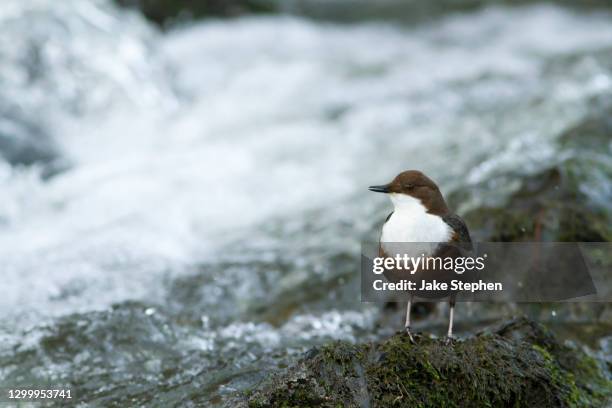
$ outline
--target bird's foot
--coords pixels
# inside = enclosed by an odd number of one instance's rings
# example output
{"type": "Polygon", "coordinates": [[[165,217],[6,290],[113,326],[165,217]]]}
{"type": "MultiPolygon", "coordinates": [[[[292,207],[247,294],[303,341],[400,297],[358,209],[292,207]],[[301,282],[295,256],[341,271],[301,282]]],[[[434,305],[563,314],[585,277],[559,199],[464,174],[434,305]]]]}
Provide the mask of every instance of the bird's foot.
{"type": "Polygon", "coordinates": [[[416,344],[416,342],[413,336],[411,331],[410,326],[405,326],[405,331],[409,338],[411,343],[416,344]]]}
{"type": "Polygon", "coordinates": [[[446,344],[444,345],[451,345],[457,340],[451,335],[447,335],[444,343],[446,344]]]}

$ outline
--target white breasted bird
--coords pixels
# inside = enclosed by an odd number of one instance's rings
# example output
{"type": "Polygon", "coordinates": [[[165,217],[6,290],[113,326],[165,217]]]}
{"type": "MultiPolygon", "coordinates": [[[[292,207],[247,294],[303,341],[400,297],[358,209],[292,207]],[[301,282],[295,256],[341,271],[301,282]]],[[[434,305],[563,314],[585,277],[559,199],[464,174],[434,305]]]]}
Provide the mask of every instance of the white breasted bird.
{"type": "MultiPolygon", "coordinates": [[[[370,191],[387,194],[394,206],[394,210],[387,218],[382,228],[379,250],[379,255],[383,257],[394,256],[397,248],[396,243],[419,243],[403,247],[412,249],[420,254],[431,257],[444,256],[458,256],[458,251],[449,250],[450,246],[444,243],[466,245],[471,247],[471,240],[468,229],[461,218],[450,211],[437,185],[420,171],[408,170],[399,174],[388,184],[368,187],[370,191]]],[[[450,297],[450,312],[447,336],[447,341],[452,340],[455,299],[455,294],[446,292],[443,296],[450,297]]],[[[410,314],[414,293],[410,293],[406,312],[405,329],[411,340],[414,341],[411,331],[410,322],[410,314]]],[[[385,275],[386,279],[394,280],[399,276],[385,275]]],[[[429,272],[424,270],[423,276],[429,272]]]]}

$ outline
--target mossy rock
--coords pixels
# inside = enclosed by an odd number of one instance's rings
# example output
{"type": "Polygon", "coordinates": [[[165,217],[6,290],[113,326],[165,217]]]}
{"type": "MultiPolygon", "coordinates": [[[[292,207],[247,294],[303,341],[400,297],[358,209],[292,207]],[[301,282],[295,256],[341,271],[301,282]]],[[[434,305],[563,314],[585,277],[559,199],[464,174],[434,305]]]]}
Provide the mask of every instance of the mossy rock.
{"type": "Polygon", "coordinates": [[[540,325],[522,317],[506,323],[497,328],[451,344],[445,344],[444,340],[417,337],[416,344],[411,343],[407,335],[399,333],[384,341],[355,345],[344,342],[337,342],[310,351],[291,368],[273,376],[247,395],[239,405],[254,407],[389,407],[542,407],[603,407],[612,402],[612,382],[606,378],[594,360],[581,351],[559,343],[550,332],[540,325]]]}
{"type": "Polygon", "coordinates": [[[610,169],[602,167],[595,169],[591,167],[596,165],[577,159],[569,159],[564,162],[523,179],[520,188],[510,196],[505,205],[497,207],[487,206],[475,208],[467,212],[464,217],[474,236],[481,241],[535,241],[600,242],[612,240],[611,222],[609,209],[596,204],[582,189],[582,182],[587,182],[587,172],[604,172],[606,181],[612,184],[612,174],[608,174],[610,169]]]}
{"type": "MultiPolygon", "coordinates": [[[[503,175],[499,182],[514,183],[519,186],[500,204],[485,204],[470,209],[463,215],[474,237],[481,241],[535,241],[606,242],[612,240],[612,166],[610,159],[612,152],[612,100],[593,102],[592,112],[579,123],[563,132],[557,139],[558,162],[531,175],[503,175]]],[[[471,197],[485,197],[490,190],[485,184],[468,187],[449,196],[454,205],[469,202],[471,197]]]]}
{"type": "Polygon", "coordinates": [[[565,131],[560,137],[558,141],[561,147],[566,148],[572,148],[580,150],[602,151],[610,148],[610,143],[612,143],[612,96],[606,96],[602,98],[597,98],[591,101],[590,113],[579,123],[565,131]]]}

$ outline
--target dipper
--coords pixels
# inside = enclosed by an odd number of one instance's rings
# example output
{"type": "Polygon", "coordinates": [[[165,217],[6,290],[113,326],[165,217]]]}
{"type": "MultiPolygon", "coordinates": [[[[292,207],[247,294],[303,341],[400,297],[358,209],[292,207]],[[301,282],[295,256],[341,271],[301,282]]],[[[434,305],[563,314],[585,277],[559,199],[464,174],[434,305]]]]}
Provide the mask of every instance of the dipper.
{"type": "MultiPolygon", "coordinates": [[[[387,194],[393,203],[394,211],[389,214],[382,228],[379,247],[380,256],[384,257],[393,256],[397,248],[393,243],[420,243],[403,247],[415,252],[413,256],[424,254],[431,257],[446,256],[459,256],[460,251],[446,244],[455,245],[459,243],[471,249],[471,240],[468,229],[462,219],[450,211],[436,183],[421,172],[416,170],[408,170],[399,174],[388,184],[368,187],[370,191],[387,194]]],[[[450,312],[447,336],[447,341],[451,342],[452,336],[455,301],[455,295],[450,293],[449,299],[450,312]]],[[[410,314],[414,293],[410,293],[406,311],[405,330],[413,342],[410,324],[410,314]]],[[[424,275],[430,272],[424,270],[424,275]]]]}

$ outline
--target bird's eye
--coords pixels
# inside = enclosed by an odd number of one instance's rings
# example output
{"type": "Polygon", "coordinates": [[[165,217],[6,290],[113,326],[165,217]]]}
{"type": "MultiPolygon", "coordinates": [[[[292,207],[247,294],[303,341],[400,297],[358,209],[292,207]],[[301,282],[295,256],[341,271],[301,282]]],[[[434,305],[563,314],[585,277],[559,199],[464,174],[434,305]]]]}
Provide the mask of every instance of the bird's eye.
{"type": "Polygon", "coordinates": [[[413,184],[407,183],[405,184],[403,184],[403,186],[404,188],[409,190],[414,188],[415,186],[413,184]]]}

